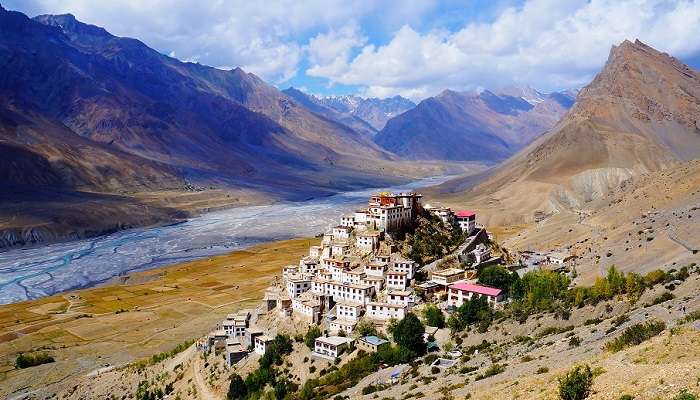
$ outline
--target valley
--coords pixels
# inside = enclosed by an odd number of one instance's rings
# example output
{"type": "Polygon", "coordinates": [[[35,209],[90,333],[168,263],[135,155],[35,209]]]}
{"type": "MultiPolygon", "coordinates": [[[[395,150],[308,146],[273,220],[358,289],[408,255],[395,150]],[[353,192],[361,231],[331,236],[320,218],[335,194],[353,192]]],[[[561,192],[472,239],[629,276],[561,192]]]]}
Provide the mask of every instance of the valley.
{"type": "MultiPolygon", "coordinates": [[[[178,223],[144,229],[138,228],[89,239],[7,251],[0,254],[0,303],[10,303],[49,295],[77,288],[89,287],[108,280],[113,277],[159,266],[214,256],[264,242],[317,235],[333,223],[338,216],[358,206],[373,189],[342,193],[314,200],[257,206],[245,206],[210,212],[178,223]]],[[[391,188],[395,190],[404,190],[436,184],[448,180],[451,176],[430,178],[391,188]]]]}
{"type": "Polygon", "coordinates": [[[312,3],[180,2],[169,4],[7,2],[0,7],[0,399],[214,400],[401,400],[418,399],[697,400],[700,396],[700,76],[700,46],[694,41],[700,25],[700,2],[465,2],[318,4],[312,3]]]}

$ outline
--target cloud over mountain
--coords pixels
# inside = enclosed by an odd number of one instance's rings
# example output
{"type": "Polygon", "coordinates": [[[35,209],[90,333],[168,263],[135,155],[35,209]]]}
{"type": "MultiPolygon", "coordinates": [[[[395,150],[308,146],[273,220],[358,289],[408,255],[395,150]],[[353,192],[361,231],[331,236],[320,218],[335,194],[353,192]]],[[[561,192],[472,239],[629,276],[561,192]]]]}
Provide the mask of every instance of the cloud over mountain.
{"type": "Polygon", "coordinates": [[[279,85],[301,87],[322,95],[355,93],[371,97],[386,97],[398,94],[418,100],[434,95],[446,88],[461,90],[509,85],[527,85],[547,90],[558,90],[585,85],[604,63],[611,44],[636,38],[686,61],[700,61],[700,3],[696,0],[571,0],[496,0],[488,2],[457,2],[426,0],[354,1],[351,6],[339,0],[297,2],[285,0],[261,2],[234,1],[201,3],[193,0],[96,2],[85,0],[5,0],[5,7],[22,11],[31,15],[73,13],[80,19],[105,28],[121,36],[137,37],[161,52],[185,60],[228,69],[239,66],[279,85]]]}

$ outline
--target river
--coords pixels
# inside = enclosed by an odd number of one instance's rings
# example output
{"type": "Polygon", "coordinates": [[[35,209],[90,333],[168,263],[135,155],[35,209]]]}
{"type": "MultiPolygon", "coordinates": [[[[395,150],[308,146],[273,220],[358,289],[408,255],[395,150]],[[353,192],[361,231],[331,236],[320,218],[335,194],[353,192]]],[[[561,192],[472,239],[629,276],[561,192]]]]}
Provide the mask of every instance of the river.
{"type": "MultiPolygon", "coordinates": [[[[179,224],[150,228],[133,229],[90,239],[8,251],[0,254],[0,304],[4,304],[42,297],[73,289],[93,286],[118,275],[225,253],[264,242],[315,235],[338,223],[341,215],[365,204],[369,195],[379,188],[370,188],[302,202],[289,202],[263,206],[247,206],[204,214],[179,224]]],[[[444,182],[453,176],[443,176],[424,179],[409,184],[381,189],[391,191],[407,191],[444,182]]]]}

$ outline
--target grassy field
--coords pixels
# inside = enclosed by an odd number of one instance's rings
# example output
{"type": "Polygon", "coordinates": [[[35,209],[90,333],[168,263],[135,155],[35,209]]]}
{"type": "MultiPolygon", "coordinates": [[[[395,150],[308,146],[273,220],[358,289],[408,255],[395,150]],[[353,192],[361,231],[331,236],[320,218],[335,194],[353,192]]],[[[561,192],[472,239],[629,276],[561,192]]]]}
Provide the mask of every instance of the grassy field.
{"type": "Polygon", "coordinates": [[[297,263],[299,258],[307,253],[314,239],[295,239],[286,241],[266,244],[220,256],[137,273],[129,277],[126,284],[112,284],[101,287],[69,292],[36,300],[0,306],[0,399],[19,389],[43,386],[77,375],[87,373],[106,364],[119,365],[172,348],[185,340],[197,338],[209,332],[223,316],[239,309],[257,306],[264,291],[286,263],[297,263]],[[14,360],[20,352],[48,351],[57,362],[23,370],[14,369],[14,360]]]}

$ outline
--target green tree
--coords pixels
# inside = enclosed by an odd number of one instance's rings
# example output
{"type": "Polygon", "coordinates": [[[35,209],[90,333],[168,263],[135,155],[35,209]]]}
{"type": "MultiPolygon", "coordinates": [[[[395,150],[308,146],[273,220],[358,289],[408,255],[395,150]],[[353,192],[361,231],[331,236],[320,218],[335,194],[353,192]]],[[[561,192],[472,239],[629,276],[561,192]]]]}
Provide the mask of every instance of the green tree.
{"type": "Polygon", "coordinates": [[[362,321],[358,322],[353,332],[357,334],[359,337],[370,336],[376,336],[377,334],[376,327],[371,321],[362,321]]]}
{"type": "Polygon", "coordinates": [[[562,400],[582,400],[588,397],[591,391],[591,387],[593,382],[593,373],[588,365],[583,366],[579,365],[576,366],[563,377],[559,379],[559,395],[562,400]]]}
{"type": "Polygon", "coordinates": [[[419,356],[425,354],[426,347],[423,338],[425,332],[425,328],[418,318],[414,314],[409,313],[400,321],[394,327],[392,335],[395,342],[399,345],[411,351],[419,356]]]}
{"type": "Polygon", "coordinates": [[[315,346],[315,340],[322,335],[319,327],[316,325],[311,325],[308,329],[306,334],[304,338],[304,341],[306,345],[309,349],[313,350],[315,346]]]}
{"type": "Polygon", "coordinates": [[[232,374],[227,397],[228,400],[233,400],[244,399],[247,395],[247,388],[245,383],[241,376],[237,374],[232,374]]]}
{"type": "Polygon", "coordinates": [[[478,280],[480,284],[500,289],[508,293],[518,275],[512,273],[501,265],[493,265],[483,268],[478,275],[478,280]]]}
{"type": "Polygon", "coordinates": [[[445,320],[443,312],[434,304],[427,304],[423,310],[423,317],[425,318],[427,325],[434,327],[440,328],[444,328],[445,324],[445,320]]]}

